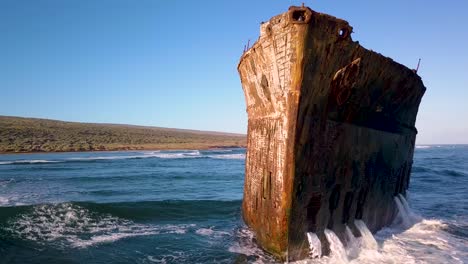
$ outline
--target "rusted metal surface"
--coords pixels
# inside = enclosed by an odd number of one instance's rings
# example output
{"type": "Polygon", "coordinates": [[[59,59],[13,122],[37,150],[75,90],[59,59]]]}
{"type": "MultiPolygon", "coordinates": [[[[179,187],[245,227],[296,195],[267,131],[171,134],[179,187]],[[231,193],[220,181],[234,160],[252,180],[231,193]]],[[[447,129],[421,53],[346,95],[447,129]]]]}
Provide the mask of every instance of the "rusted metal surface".
{"type": "Polygon", "coordinates": [[[365,49],[351,39],[352,27],[345,21],[328,15],[315,12],[306,7],[291,7],[288,11],[261,25],[261,33],[257,42],[242,55],[238,68],[245,96],[248,115],[248,143],[243,208],[243,216],[246,223],[255,231],[258,243],[266,250],[283,259],[295,260],[307,257],[308,251],[306,232],[315,232],[321,240],[324,254],[328,253],[328,246],[323,233],[326,228],[332,229],[341,237],[344,233],[345,223],[353,229],[353,219],[362,219],[373,232],[391,223],[395,215],[393,196],[399,193],[404,194],[408,187],[416,134],[415,121],[420,101],[425,91],[422,81],[413,71],[377,53],[365,49]]]}

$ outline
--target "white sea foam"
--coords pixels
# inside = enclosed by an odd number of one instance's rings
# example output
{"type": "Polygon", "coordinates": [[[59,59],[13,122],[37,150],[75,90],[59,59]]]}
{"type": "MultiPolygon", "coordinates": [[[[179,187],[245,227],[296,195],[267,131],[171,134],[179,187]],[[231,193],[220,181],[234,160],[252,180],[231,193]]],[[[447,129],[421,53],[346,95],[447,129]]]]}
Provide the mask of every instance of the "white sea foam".
{"type": "Polygon", "coordinates": [[[170,263],[186,263],[189,261],[186,259],[187,255],[185,251],[174,251],[170,254],[166,254],[155,256],[147,256],[147,258],[150,262],[157,263],[163,263],[161,264],[170,263]]]}
{"type": "Polygon", "coordinates": [[[372,234],[365,224],[362,220],[355,220],[354,223],[360,232],[361,236],[361,247],[366,249],[377,250],[378,246],[377,242],[372,234]]]}
{"type": "Polygon", "coordinates": [[[0,180],[0,187],[5,187],[11,183],[15,182],[16,181],[12,178],[10,179],[4,180],[0,180]]]}
{"type": "Polygon", "coordinates": [[[130,237],[163,234],[182,234],[195,225],[150,225],[138,224],[128,220],[109,215],[105,215],[93,213],[85,208],[69,203],[52,205],[41,205],[35,206],[33,212],[24,214],[10,221],[6,230],[23,239],[35,241],[42,244],[51,243],[59,247],[88,247],[96,244],[113,242],[121,239],[130,237]]]}
{"type": "Polygon", "coordinates": [[[73,247],[78,247],[83,248],[95,245],[95,244],[106,243],[114,242],[121,239],[131,237],[149,235],[154,235],[159,233],[157,232],[154,231],[150,232],[128,233],[118,233],[105,235],[101,235],[93,236],[89,239],[85,240],[81,239],[66,239],[71,243],[73,247]]]}
{"type": "MultiPolygon", "coordinates": [[[[8,193],[4,193],[0,195],[0,207],[5,207],[20,206],[25,205],[25,204],[22,198],[28,196],[28,194],[8,193]]],[[[12,182],[14,181],[9,181],[12,182]]]]}
{"type": "Polygon", "coordinates": [[[297,264],[301,263],[342,264],[363,264],[386,263],[397,264],[402,263],[415,264],[450,263],[459,264],[468,263],[467,242],[446,232],[447,224],[440,220],[431,220],[423,219],[411,211],[406,201],[403,196],[396,196],[395,202],[398,206],[399,216],[391,227],[385,228],[375,234],[375,239],[362,221],[355,221],[355,225],[359,229],[362,236],[356,239],[349,228],[346,229],[347,244],[346,248],[332,231],[326,230],[327,241],[329,241],[332,254],[318,259],[313,259],[293,262],[297,264]],[[353,251],[348,248],[358,241],[360,243],[357,257],[352,255],[353,251]],[[406,219],[402,222],[402,217],[406,219]],[[409,230],[406,226],[410,226],[409,230]]]}
{"type": "Polygon", "coordinates": [[[196,151],[186,152],[188,153],[183,153],[184,155],[189,156],[200,156],[201,154],[199,150],[194,150],[196,151]]]}
{"type": "Polygon", "coordinates": [[[456,238],[443,231],[446,226],[444,223],[438,220],[423,220],[417,223],[407,230],[398,230],[390,228],[384,229],[376,234],[376,239],[381,246],[377,249],[373,249],[359,248],[359,254],[355,258],[349,254],[349,250],[343,247],[341,242],[332,231],[328,230],[327,239],[329,241],[332,252],[330,256],[325,256],[319,259],[311,259],[294,262],[292,263],[299,264],[317,263],[324,264],[371,264],[380,263],[397,264],[401,263],[416,264],[450,263],[457,264],[468,263],[468,252],[466,252],[467,242],[456,238]]]}
{"type": "Polygon", "coordinates": [[[214,230],[213,231],[213,227],[209,227],[211,228],[200,228],[195,231],[196,234],[204,236],[209,236],[216,237],[227,236],[232,235],[229,233],[224,231],[214,230]]]}
{"type": "Polygon", "coordinates": [[[394,200],[398,210],[398,212],[394,225],[399,225],[403,228],[408,228],[415,224],[417,222],[421,220],[422,219],[411,211],[407,202],[405,198],[400,194],[398,194],[398,195],[394,197],[394,200]]]}
{"type": "Polygon", "coordinates": [[[382,242],[381,259],[389,260],[394,259],[399,263],[466,263],[468,260],[468,255],[466,252],[467,243],[445,232],[446,224],[439,220],[422,220],[406,230],[400,230],[393,228],[387,228],[381,231],[376,234],[377,239],[382,242]]]}
{"type": "Polygon", "coordinates": [[[432,147],[433,146],[423,145],[418,145],[414,147],[417,149],[428,149],[432,147]]]}
{"type": "Polygon", "coordinates": [[[96,244],[114,242],[121,239],[126,238],[132,237],[153,235],[164,234],[184,234],[187,232],[187,228],[191,225],[176,225],[154,226],[150,226],[132,223],[128,225],[113,226],[111,230],[107,230],[106,226],[101,226],[98,230],[94,229],[94,233],[103,233],[105,230],[104,234],[97,234],[85,239],[78,237],[67,237],[67,241],[70,242],[72,247],[80,247],[82,248],[92,246],[96,244]]]}
{"type": "Polygon", "coordinates": [[[9,204],[9,199],[5,197],[0,196],[0,206],[4,206],[9,204]]]}
{"type": "Polygon", "coordinates": [[[328,229],[325,230],[325,235],[330,245],[330,257],[329,259],[333,261],[335,263],[346,263],[348,262],[348,258],[346,250],[344,246],[336,234],[332,231],[328,229]]]}
{"type": "Polygon", "coordinates": [[[177,152],[166,152],[156,151],[142,152],[136,155],[126,155],[106,156],[102,156],[80,157],[74,157],[66,160],[78,161],[83,160],[81,161],[100,160],[110,160],[133,159],[156,158],[168,159],[187,158],[191,158],[200,156],[202,154],[197,150],[193,151],[177,152]]]}
{"type": "Polygon", "coordinates": [[[48,163],[57,163],[62,162],[64,161],[48,160],[15,160],[13,161],[0,161],[0,165],[4,165],[21,164],[31,164],[48,163]]]}
{"type": "Polygon", "coordinates": [[[84,161],[101,160],[112,160],[129,159],[138,158],[142,157],[142,158],[146,156],[140,155],[134,155],[132,156],[106,156],[88,157],[74,157],[66,159],[68,161],[84,161]]]}
{"type": "MultiPolygon", "coordinates": [[[[61,160],[22,160],[4,161],[0,161],[0,165],[28,164],[49,163],[55,163],[75,161],[87,161],[110,160],[140,159],[150,158],[171,159],[182,159],[204,157],[216,159],[245,159],[245,154],[219,154],[209,155],[209,152],[205,155],[198,150],[189,150],[185,151],[147,151],[138,153],[134,155],[116,155],[102,156],[74,157],[68,158],[61,160]]],[[[232,150],[216,150],[216,152],[232,152],[232,150]]]]}
{"type": "Polygon", "coordinates": [[[309,241],[310,257],[313,258],[317,258],[321,257],[322,253],[322,247],[321,242],[316,234],[311,232],[309,232],[307,233],[308,243],[309,241]]]}
{"type": "Polygon", "coordinates": [[[245,155],[245,154],[240,153],[238,154],[227,154],[211,155],[207,156],[214,159],[235,159],[244,160],[246,156],[245,155]]]}
{"type": "Polygon", "coordinates": [[[161,154],[156,154],[151,156],[154,157],[164,159],[176,159],[187,158],[191,158],[199,156],[199,155],[187,153],[159,153],[161,154]]]}
{"type": "Polygon", "coordinates": [[[361,245],[361,239],[356,238],[349,227],[347,225],[345,229],[346,239],[346,249],[348,257],[351,259],[357,258],[359,254],[361,245]]]}
{"type": "Polygon", "coordinates": [[[197,230],[196,229],[196,233],[200,235],[207,236],[209,236],[213,234],[215,232],[212,229],[208,228],[201,228],[197,230]]]}
{"type": "Polygon", "coordinates": [[[164,159],[174,159],[189,158],[193,158],[200,157],[202,154],[197,150],[193,150],[195,151],[175,152],[158,152],[148,153],[144,156],[147,157],[152,157],[164,159]]]}
{"type": "Polygon", "coordinates": [[[155,150],[157,151],[147,151],[143,152],[143,154],[148,155],[152,155],[162,152],[159,150],[155,150]]]}
{"type": "Polygon", "coordinates": [[[153,155],[141,154],[137,155],[132,155],[112,156],[101,156],[81,157],[74,157],[66,159],[66,161],[84,161],[103,160],[117,160],[132,159],[145,158],[149,158],[154,157],[153,155]]]}
{"type": "Polygon", "coordinates": [[[254,241],[254,233],[247,228],[242,228],[237,230],[235,234],[237,238],[234,244],[229,247],[227,251],[248,256],[254,256],[258,258],[254,263],[274,263],[274,259],[271,256],[264,254],[263,250],[258,247],[254,241]]]}

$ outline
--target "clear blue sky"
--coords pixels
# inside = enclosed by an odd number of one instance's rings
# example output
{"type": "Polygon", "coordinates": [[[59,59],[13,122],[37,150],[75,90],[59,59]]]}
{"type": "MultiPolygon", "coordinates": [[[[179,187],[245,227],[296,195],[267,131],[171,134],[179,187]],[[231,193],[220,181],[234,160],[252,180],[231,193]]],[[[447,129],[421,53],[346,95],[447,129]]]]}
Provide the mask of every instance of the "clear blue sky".
{"type": "Polygon", "coordinates": [[[468,143],[468,0],[430,1],[425,0],[361,1],[338,0],[294,1],[203,1],[153,0],[149,1],[91,0],[0,0],[0,115],[7,115],[48,118],[72,121],[120,123],[237,132],[245,133],[247,124],[244,99],[236,67],[244,46],[248,39],[255,40],[258,36],[260,22],[287,10],[290,5],[300,5],[303,1],[313,9],[346,19],[354,28],[353,38],[367,48],[375,50],[411,68],[416,66],[418,58],[422,58],[420,73],[427,88],[420,110],[417,123],[419,144],[438,143],[468,143]]]}

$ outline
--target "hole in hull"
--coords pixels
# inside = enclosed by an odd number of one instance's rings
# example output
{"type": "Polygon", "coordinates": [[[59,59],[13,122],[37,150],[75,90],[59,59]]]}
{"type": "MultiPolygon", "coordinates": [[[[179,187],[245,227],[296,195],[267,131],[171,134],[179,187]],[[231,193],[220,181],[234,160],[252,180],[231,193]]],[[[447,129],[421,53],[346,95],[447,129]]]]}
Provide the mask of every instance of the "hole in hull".
{"type": "Polygon", "coordinates": [[[306,12],[303,10],[298,10],[293,12],[292,17],[294,21],[301,21],[299,22],[305,21],[306,17],[306,12]]]}

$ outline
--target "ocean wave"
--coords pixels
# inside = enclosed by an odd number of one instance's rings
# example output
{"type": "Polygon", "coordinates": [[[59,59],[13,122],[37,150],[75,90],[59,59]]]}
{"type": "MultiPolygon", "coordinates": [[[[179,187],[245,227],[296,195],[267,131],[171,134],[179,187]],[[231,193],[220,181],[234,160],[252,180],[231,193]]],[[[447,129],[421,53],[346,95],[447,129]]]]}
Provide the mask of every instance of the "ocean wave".
{"type": "Polygon", "coordinates": [[[195,233],[202,236],[219,237],[226,236],[230,236],[231,234],[231,233],[224,231],[218,230],[214,230],[214,227],[211,227],[207,228],[200,228],[195,231],[195,233]]]}
{"type": "Polygon", "coordinates": [[[148,155],[148,156],[153,157],[164,159],[171,159],[190,158],[194,158],[201,157],[202,155],[199,150],[196,151],[184,152],[180,153],[176,152],[175,153],[169,152],[164,152],[156,153],[148,155]]]}
{"type": "Polygon", "coordinates": [[[5,187],[11,183],[15,182],[16,181],[12,178],[8,179],[6,179],[0,180],[0,187],[5,187]]]}
{"type": "Polygon", "coordinates": [[[233,159],[244,160],[246,156],[242,153],[238,153],[240,154],[227,154],[211,155],[207,157],[209,157],[215,159],[233,159]]]}
{"type": "Polygon", "coordinates": [[[372,263],[371,261],[381,260],[383,262],[392,260],[398,263],[466,263],[468,256],[463,245],[466,244],[463,240],[458,239],[445,232],[447,225],[444,221],[437,219],[423,219],[408,229],[390,228],[384,229],[376,234],[376,238],[380,244],[380,248],[378,252],[361,256],[358,260],[365,260],[363,261],[356,261],[356,263],[372,263]]]}
{"type": "Polygon", "coordinates": [[[438,172],[442,173],[440,174],[456,177],[465,177],[466,175],[466,174],[460,171],[452,170],[442,170],[438,172]]]}
{"type": "Polygon", "coordinates": [[[184,220],[197,221],[205,219],[217,218],[236,217],[240,214],[241,200],[228,201],[210,200],[166,200],[164,201],[153,201],[131,202],[109,203],[100,204],[98,203],[76,203],[79,205],[89,209],[89,210],[106,214],[111,214],[120,217],[137,221],[155,220],[160,221],[170,221],[184,219],[184,220]]]}
{"type": "Polygon", "coordinates": [[[148,157],[149,156],[139,155],[135,155],[131,156],[107,156],[89,157],[78,157],[68,158],[64,160],[64,162],[71,161],[90,161],[109,160],[114,160],[131,159],[135,159],[148,157]]]}
{"type": "Polygon", "coordinates": [[[200,151],[196,150],[195,151],[177,152],[163,152],[159,151],[143,152],[136,155],[125,155],[109,156],[87,157],[77,157],[66,159],[67,160],[71,160],[75,161],[79,160],[83,161],[90,160],[108,160],[131,159],[135,159],[154,158],[158,158],[167,159],[188,158],[201,156],[200,151]]]}
{"type": "Polygon", "coordinates": [[[9,202],[9,198],[4,197],[0,196],[0,206],[4,206],[9,204],[10,200],[9,202]]]}
{"type": "Polygon", "coordinates": [[[16,217],[30,211],[34,211],[38,208],[48,208],[53,205],[59,208],[63,204],[70,206],[76,206],[97,214],[108,215],[112,215],[121,218],[136,221],[145,221],[150,220],[167,221],[183,219],[196,221],[209,218],[234,217],[240,215],[241,200],[224,201],[214,200],[174,200],[152,201],[128,202],[103,203],[87,202],[72,202],[52,204],[20,205],[14,204],[10,198],[2,197],[4,204],[0,208],[0,221],[16,217]]]}
{"type": "Polygon", "coordinates": [[[2,229],[6,232],[15,237],[36,242],[40,244],[46,244],[50,243],[60,247],[78,247],[82,248],[92,246],[97,244],[113,242],[125,238],[139,236],[166,234],[184,234],[188,228],[194,228],[194,224],[168,225],[155,225],[139,224],[127,219],[114,216],[110,214],[99,214],[79,205],[70,203],[34,206],[32,209],[27,211],[8,221],[8,225],[2,229]]]}
{"type": "MultiPolygon", "coordinates": [[[[444,231],[445,231],[463,240],[468,241],[468,217],[464,216],[465,219],[457,220],[450,222],[445,226],[444,231]]],[[[467,245],[468,247],[468,242],[467,245]]]]}
{"type": "Polygon", "coordinates": [[[231,153],[235,150],[231,149],[209,149],[207,150],[202,150],[201,152],[204,154],[210,155],[221,154],[231,153]]]}
{"type": "Polygon", "coordinates": [[[218,152],[222,153],[231,152],[234,150],[232,149],[209,149],[205,151],[210,152],[218,152]]]}
{"type": "Polygon", "coordinates": [[[413,166],[412,168],[412,172],[415,173],[419,173],[429,172],[433,171],[429,168],[420,166],[413,166]]]}
{"type": "Polygon", "coordinates": [[[468,260],[468,256],[464,249],[464,242],[460,240],[456,241],[442,230],[446,225],[441,220],[423,220],[417,223],[409,229],[404,230],[398,229],[386,228],[375,234],[375,238],[378,244],[376,249],[370,249],[359,246],[356,256],[346,256],[348,251],[341,253],[345,255],[333,254],[318,259],[297,261],[291,263],[298,264],[316,263],[319,264],[363,264],[386,263],[412,263],[416,264],[435,263],[446,263],[463,264],[468,260]]]}
{"type": "MultiPolygon", "coordinates": [[[[423,175],[427,175],[427,176],[432,178],[431,174],[444,175],[455,177],[464,177],[468,175],[463,171],[452,169],[437,169],[419,166],[413,166],[412,171],[414,173],[426,173],[423,175]]],[[[439,178],[435,178],[437,179],[432,179],[436,181],[442,180],[439,178]]]]}
{"type": "Polygon", "coordinates": [[[428,149],[433,147],[434,146],[426,145],[416,145],[415,148],[418,149],[428,149]]]}
{"type": "Polygon", "coordinates": [[[258,246],[256,242],[255,235],[250,229],[244,226],[240,228],[235,231],[235,236],[236,238],[234,243],[228,249],[229,252],[235,253],[243,255],[250,257],[253,263],[277,263],[273,256],[270,255],[264,251],[258,246]]]}
{"type": "Polygon", "coordinates": [[[0,165],[5,165],[22,164],[33,164],[50,163],[58,163],[63,162],[65,161],[49,160],[16,160],[14,161],[0,161],[0,165]]]}
{"type": "Polygon", "coordinates": [[[146,256],[146,259],[151,262],[156,263],[160,263],[164,264],[169,263],[187,263],[188,261],[187,257],[189,257],[186,251],[174,251],[170,254],[163,254],[155,256],[146,256]]]}
{"type": "MultiPolygon", "coordinates": [[[[375,238],[378,243],[377,249],[361,249],[359,253],[355,259],[350,259],[348,263],[361,263],[365,264],[378,263],[465,263],[461,260],[468,260],[463,248],[463,242],[455,238],[446,232],[447,223],[439,219],[424,219],[419,215],[413,212],[404,197],[400,195],[394,198],[398,209],[398,213],[393,224],[389,227],[384,228],[375,234],[375,238]]],[[[328,258],[322,263],[334,263],[332,258],[328,258]]]]}
{"type": "Polygon", "coordinates": [[[178,151],[169,151],[165,152],[159,151],[142,152],[135,155],[125,155],[103,156],[75,157],[53,160],[20,160],[4,161],[0,161],[0,165],[14,165],[31,164],[52,163],[75,162],[86,162],[97,161],[116,160],[139,159],[155,158],[164,159],[179,159],[202,158],[227,159],[244,159],[246,154],[222,154],[212,155],[212,153],[224,153],[217,149],[216,152],[209,152],[205,155],[198,150],[194,150],[192,151],[186,151],[182,152],[178,151]]]}

